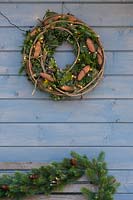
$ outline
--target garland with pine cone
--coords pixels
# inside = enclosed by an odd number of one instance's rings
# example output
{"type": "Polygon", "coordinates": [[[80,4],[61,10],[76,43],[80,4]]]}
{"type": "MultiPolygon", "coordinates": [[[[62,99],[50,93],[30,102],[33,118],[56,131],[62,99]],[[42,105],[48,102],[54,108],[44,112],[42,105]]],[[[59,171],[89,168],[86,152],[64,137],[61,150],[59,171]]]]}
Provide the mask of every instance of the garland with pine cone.
{"type": "Polygon", "coordinates": [[[74,16],[70,14],[60,14],[53,12],[47,11],[43,20],[35,27],[30,31],[27,32],[26,36],[22,50],[23,56],[23,63],[22,67],[20,71],[21,72],[25,69],[29,79],[33,82],[35,89],[34,87],[33,94],[37,88],[50,93],[54,99],[60,99],[64,97],[74,97],[81,96],[87,92],[92,90],[99,82],[103,76],[104,66],[104,51],[98,35],[86,24],[74,16]],[[63,70],[58,66],[54,57],[55,52],[57,47],[61,45],[65,41],[73,46],[73,51],[75,55],[76,59],[71,65],[67,65],[63,70]]]}
{"type": "Polygon", "coordinates": [[[14,200],[19,200],[26,196],[34,195],[39,194],[43,194],[47,195],[53,192],[62,189],[66,184],[73,183],[81,177],[81,176],[86,175],[90,184],[93,186],[93,191],[88,188],[81,188],[81,191],[86,198],[90,200],[113,200],[113,196],[115,193],[119,184],[113,176],[109,175],[106,164],[104,160],[104,154],[102,151],[99,155],[97,159],[90,160],[84,155],[82,156],[74,152],[71,152],[71,158],[65,158],[61,163],[54,162],[48,165],[39,168],[33,169],[29,172],[22,172],[24,173],[17,172],[13,175],[4,175],[0,177],[0,198],[4,198],[7,197],[14,200]]]}

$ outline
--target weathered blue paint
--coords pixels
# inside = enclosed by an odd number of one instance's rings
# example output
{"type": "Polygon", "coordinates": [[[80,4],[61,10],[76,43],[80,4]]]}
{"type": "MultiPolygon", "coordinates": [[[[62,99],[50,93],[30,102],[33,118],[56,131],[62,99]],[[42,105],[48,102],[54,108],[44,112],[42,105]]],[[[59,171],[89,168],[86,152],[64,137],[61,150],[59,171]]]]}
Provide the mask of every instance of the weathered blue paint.
{"type": "MultiPolygon", "coordinates": [[[[83,0],[85,1],[64,0],[65,4],[63,8],[64,13],[69,11],[79,18],[83,20],[94,28],[96,32],[100,34],[105,50],[106,57],[105,76],[100,85],[93,91],[85,96],[83,101],[76,100],[57,102],[50,101],[48,95],[38,91],[32,96],[33,85],[26,79],[25,74],[19,78],[18,73],[21,63],[21,56],[20,52],[22,43],[24,38],[21,32],[13,27],[0,15],[0,162],[5,161],[25,161],[49,162],[55,160],[61,160],[64,156],[68,156],[71,150],[75,150],[82,154],[86,154],[91,158],[97,155],[102,149],[106,154],[106,159],[109,165],[110,174],[114,174],[122,184],[114,200],[133,200],[133,102],[133,4],[132,0],[99,0],[83,0]]],[[[41,18],[47,9],[53,9],[58,12],[62,12],[62,2],[59,0],[51,0],[47,1],[41,0],[6,0],[4,1],[0,0],[0,10],[9,17],[12,21],[26,30],[37,23],[37,18],[41,18]]],[[[71,62],[72,58],[71,52],[65,52],[66,47],[65,45],[62,49],[57,52],[57,56],[71,62]]]]}
{"type": "MultiPolygon", "coordinates": [[[[102,27],[94,27],[95,31],[100,34],[101,38],[102,42],[103,40],[104,47],[106,51],[132,51],[133,47],[133,41],[132,37],[133,33],[133,29],[129,27],[128,28],[118,27],[106,27],[108,28],[102,27]]],[[[0,32],[0,50],[11,51],[19,51],[21,50],[21,46],[24,38],[21,32],[20,31],[10,27],[4,28],[6,27],[1,27],[0,32]]],[[[29,28],[25,28],[25,30],[29,30],[29,28]]],[[[65,48],[64,49],[65,51],[65,48]]]]}
{"type": "MultiPolygon", "coordinates": [[[[90,98],[88,99],[99,98],[120,98],[118,99],[125,98],[129,98],[129,99],[133,98],[133,76],[126,76],[122,75],[116,76],[105,75],[104,79],[103,79],[99,85],[95,90],[90,93],[92,94],[86,94],[84,97],[84,99],[90,98]],[[117,84],[117,88],[116,86],[117,84]],[[130,88],[129,86],[130,84],[130,88]]],[[[28,99],[26,98],[37,99],[45,99],[43,98],[49,99],[49,95],[43,93],[38,90],[36,92],[33,96],[32,93],[32,91],[34,88],[33,84],[27,80],[25,76],[23,76],[19,77],[15,75],[11,76],[7,76],[3,75],[5,76],[0,76],[0,92],[1,90],[0,96],[1,100],[3,98],[21,99],[22,98],[28,99]],[[23,89],[24,87],[24,91],[23,89]]]]}
{"type": "MultiPolygon", "coordinates": [[[[117,51],[111,51],[107,52],[106,50],[105,55],[106,59],[105,68],[105,75],[133,75],[133,66],[132,68],[133,60],[133,52],[131,51],[121,51],[123,52],[117,51]]],[[[19,52],[9,51],[11,52],[6,51],[4,52],[0,51],[0,74],[3,75],[18,75],[18,69],[20,68],[22,59],[19,52]]],[[[61,55],[58,56],[62,57],[62,54],[67,56],[68,61],[72,60],[71,59],[71,52],[56,52],[61,55]]]]}

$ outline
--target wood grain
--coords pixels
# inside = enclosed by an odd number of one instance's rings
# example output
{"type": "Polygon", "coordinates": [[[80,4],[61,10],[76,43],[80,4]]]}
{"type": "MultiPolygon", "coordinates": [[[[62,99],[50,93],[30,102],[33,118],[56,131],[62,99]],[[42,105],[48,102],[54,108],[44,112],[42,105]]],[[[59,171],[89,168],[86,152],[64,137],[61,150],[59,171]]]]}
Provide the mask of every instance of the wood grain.
{"type": "MultiPolygon", "coordinates": [[[[83,0],[85,1],[81,0],[76,1],[78,0],[64,0],[63,2],[76,3],[83,3],[81,2],[92,4],[94,2],[103,4],[101,3],[132,3],[132,0],[116,0],[118,1],[114,0],[92,0],[94,1],[90,0],[83,0]]],[[[47,0],[49,1],[41,0],[27,0],[29,1],[25,0],[0,0],[1,3],[18,3],[22,4],[26,2],[29,3],[33,3],[31,4],[36,3],[44,3],[48,2],[52,3],[50,2],[54,3],[52,2],[59,3],[57,2],[61,3],[62,1],[58,0],[47,0]]]]}
{"type": "Polygon", "coordinates": [[[68,10],[67,9],[72,13],[77,16],[91,26],[132,26],[133,24],[133,17],[132,12],[133,8],[133,4],[109,4],[103,3],[105,4],[99,4],[95,3],[90,5],[88,5],[85,3],[80,4],[76,3],[77,4],[73,3],[70,4],[66,2],[64,10],[68,10]]]}
{"type": "MultiPolygon", "coordinates": [[[[85,199],[82,195],[78,194],[74,194],[76,195],[52,195],[48,197],[47,197],[43,195],[37,195],[32,197],[28,197],[23,200],[45,200],[43,199],[48,200],[54,200],[58,199],[61,200],[59,199],[63,200],[61,199],[66,200],[85,200],[85,199]]],[[[131,200],[133,199],[133,195],[131,194],[116,194],[115,196],[115,200],[124,200],[126,199],[131,200]]],[[[2,199],[5,200],[10,200],[8,199],[2,199]]]]}
{"type": "MultiPolygon", "coordinates": [[[[90,98],[88,99],[97,98],[130,98],[128,99],[133,98],[133,92],[132,94],[133,88],[133,83],[132,85],[133,80],[133,76],[105,76],[98,86],[91,92],[86,94],[84,97],[84,99],[90,98]]],[[[44,99],[44,98],[49,99],[49,95],[46,93],[37,90],[33,96],[32,93],[34,86],[31,82],[27,80],[27,77],[23,76],[0,76],[0,99],[5,98],[18,98],[16,99],[25,98],[30,98],[35,99],[33,98],[41,99],[39,98],[44,99]]]]}
{"type": "Polygon", "coordinates": [[[94,99],[84,100],[66,101],[56,102],[45,100],[19,100],[10,100],[10,102],[7,98],[6,100],[1,100],[0,103],[0,122],[30,122],[34,123],[43,122],[67,122],[65,123],[77,122],[75,123],[82,122],[86,123],[89,122],[129,122],[133,122],[133,100],[105,100],[107,99],[101,100],[92,100],[94,99]],[[74,109],[76,108],[81,108],[79,109],[74,109]],[[45,110],[43,109],[41,108],[45,108],[45,110]]]}
{"type": "MultiPolygon", "coordinates": [[[[127,51],[128,50],[132,51],[133,49],[133,29],[130,27],[118,27],[112,28],[106,27],[96,27],[98,28],[94,28],[94,29],[101,37],[105,50],[109,50],[114,51],[123,50],[127,51]]],[[[20,31],[10,27],[3,27],[1,28],[0,29],[0,51],[6,50],[7,51],[16,50],[20,50],[24,39],[24,37],[20,31]]],[[[25,30],[29,30],[29,28],[25,28],[25,30]]]]}
{"type": "Polygon", "coordinates": [[[63,159],[65,157],[69,157],[70,153],[70,151],[76,151],[76,152],[81,154],[85,154],[91,159],[97,156],[103,150],[106,154],[106,160],[108,164],[109,169],[116,169],[120,170],[125,169],[129,169],[129,170],[133,169],[133,164],[132,160],[133,156],[133,147],[88,147],[77,147],[43,147],[39,146],[41,147],[0,147],[0,158],[1,162],[28,162],[44,162],[59,161],[63,159]]]}
{"type": "MultiPolygon", "coordinates": [[[[91,26],[133,26],[133,17],[132,12],[133,8],[133,4],[121,4],[117,3],[113,4],[105,4],[107,3],[97,5],[95,2],[90,4],[90,5],[83,1],[82,4],[77,2],[73,4],[71,0],[71,4],[66,2],[64,6],[63,5],[64,10],[63,8],[64,13],[68,12],[68,11],[87,23],[91,26]],[[93,15],[91,14],[94,13],[93,15]]],[[[14,3],[14,4],[11,3],[7,4],[1,3],[0,7],[2,12],[7,16],[9,17],[12,22],[19,25],[20,26],[34,26],[37,22],[37,18],[38,18],[42,19],[47,9],[53,10],[60,13],[61,11],[61,1],[58,5],[56,1],[50,4],[47,0],[47,2],[44,1],[39,3],[35,3],[21,4],[14,3]],[[25,15],[22,14],[25,13],[25,15]]],[[[9,24],[4,18],[0,16],[0,26],[8,26],[9,24]]]]}
{"type": "MultiPolygon", "coordinates": [[[[106,57],[105,70],[104,74],[107,75],[133,75],[133,69],[132,65],[133,61],[133,52],[126,52],[115,51],[111,52],[105,52],[106,57]]],[[[16,52],[10,51],[12,52],[0,52],[0,75],[18,75],[19,68],[21,67],[22,56],[20,52],[16,52]]],[[[64,66],[66,65],[64,64],[71,64],[73,61],[73,57],[74,59],[72,52],[57,51],[55,54],[56,60],[59,67],[64,66]]]]}
{"type": "Polygon", "coordinates": [[[21,146],[46,146],[44,147],[51,146],[63,146],[61,147],[70,146],[68,147],[76,146],[112,146],[133,146],[133,136],[132,132],[133,128],[133,124],[131,123],[89,123],[62,123],[46,123],[42,124],[38,123],[36,124],[32,123],[26,124],[22,123],[8,124],[4,124],[0,123],[0,134],[0,141],[1,141],[0,146],[21,146]]]}
{"type": "MultiPolygon", "coordinates": [[[[38,21],[38,17],[39,19],[43,19],[43,17],[45,13],[48,9],[53,10],[57,12],[60,12],[61,10],[61,4],[51,3],[53,4],[45,3],[41,3],[32,4],[28,3],[24,4],[21,0],[22,3],[21,4],[13,3],[2,3],[0,4],[0,8],[1,12],[5,15],[14,23],[19,26],[30,26],[37,25],[38,21]]],[[[9,22],[2,16],[0,14],[0,26],[10,26],[9,22]]]]}

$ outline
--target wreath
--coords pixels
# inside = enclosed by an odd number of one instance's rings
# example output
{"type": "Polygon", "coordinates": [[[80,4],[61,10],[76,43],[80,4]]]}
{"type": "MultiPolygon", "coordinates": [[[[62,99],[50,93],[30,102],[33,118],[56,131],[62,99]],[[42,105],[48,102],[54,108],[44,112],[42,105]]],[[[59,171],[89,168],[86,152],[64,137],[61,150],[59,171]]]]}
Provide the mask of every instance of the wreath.
{"type": "Polygon", "coordinates": [[[30,31],[26,32],[26,36],[22,50],[23,56],[23,65],[21,70],[25,69],[29,78],[33,83],[35,87],[33,93],[35,92],[36,88],[38,88],[43,91],[50,93],[55,99],[59,99],[63,97],[72,97],[81,96],[87,92],[92,90],[98,83],[103,76],[104,66],[104,51],[98,35],[86,24],[74,16],[70,14],[60,14],[53,12],[47,11],[45,15],[43,20],[35,27],[30,31]],[[74,62],[70,65],[66,65],[66,66],[63,70],[58,66],[54,57],[55,52],[57,47],[65,41],[70,44],[73,48],[73,52],[76,58],[74,62]]]}
{"type": "Polygon", "coordinates": [[[39,168],[33,169],[30,172],[24,173],[17,172],[13,175],[3,175],[0,179],[0,198],[8,197],[14,200],[21,199],[26,196],[38,194],[43,194],[47,195],[51,193],[60,189],[67,184],[74,182],[82,176],[85,175],[87,176],[90,183],[93,187],[93,191],[85,187],[80,190],[85,195],[86,199],[91,200],[113,200],[113,196],[119,184],[113,176],[108,175],[106,164],[104,160],[104,154],[102,151],[99,155],[97,159],[90,160],[84,155],[82,156],[74,152],[71,152],[71,158],[65,158],[61,163],[54,162],[48,165],[39,168]]]}

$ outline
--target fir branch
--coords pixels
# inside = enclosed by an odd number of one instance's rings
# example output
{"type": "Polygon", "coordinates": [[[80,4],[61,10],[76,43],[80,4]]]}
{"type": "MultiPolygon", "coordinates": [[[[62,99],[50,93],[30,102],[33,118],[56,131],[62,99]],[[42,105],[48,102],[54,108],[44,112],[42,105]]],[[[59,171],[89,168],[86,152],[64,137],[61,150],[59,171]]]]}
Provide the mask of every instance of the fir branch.
{"type": "Polygon", "coordinates": [[[97,159],[92,159],[92,160],[89,165],[89,166],[86,170],[86,172],[85,172],[88,179],[95,187],[96,185],[95,193],[94,191],[90,191],[90,189],[84,188],[81,189],[81,191],[86,198],[90,200],[113,200],[113,196],[115,193],[120,184],[116,181],[115,177],[108,175],[108,172],[106,163],[104,160],[105,156],[104,152],[101,152],[98,157],[97,159]]]}
{"type": "Polygon", "coordinates": [[[33,169],[29,172],[25,173],[16,172],[15,174],[11,175],[3,175],[0,179],[0,198],[8,197],[15,200],[22,199],[26,196],[39,194],[41,193],[47,195],[56,190],[56,191],[62,189],[66,185],[74,182],[78,179],[85,174],[88,178],[91,184],[92,184],[99,189],[94,192],[86,188],[82,188],[81,191],[87,199],[92,200],[112,200],[117,188],[119,184],[113,176],[109,176],[104,159],[104,153],[100,153],[97,159],[89,160],[86,155],[81,156],[75,152],[71,152],[71,158],[64,158],[62,162],[58,163],[59,162],[54,162],[46,166],[41,166],[43,167],[33,169]]]}

